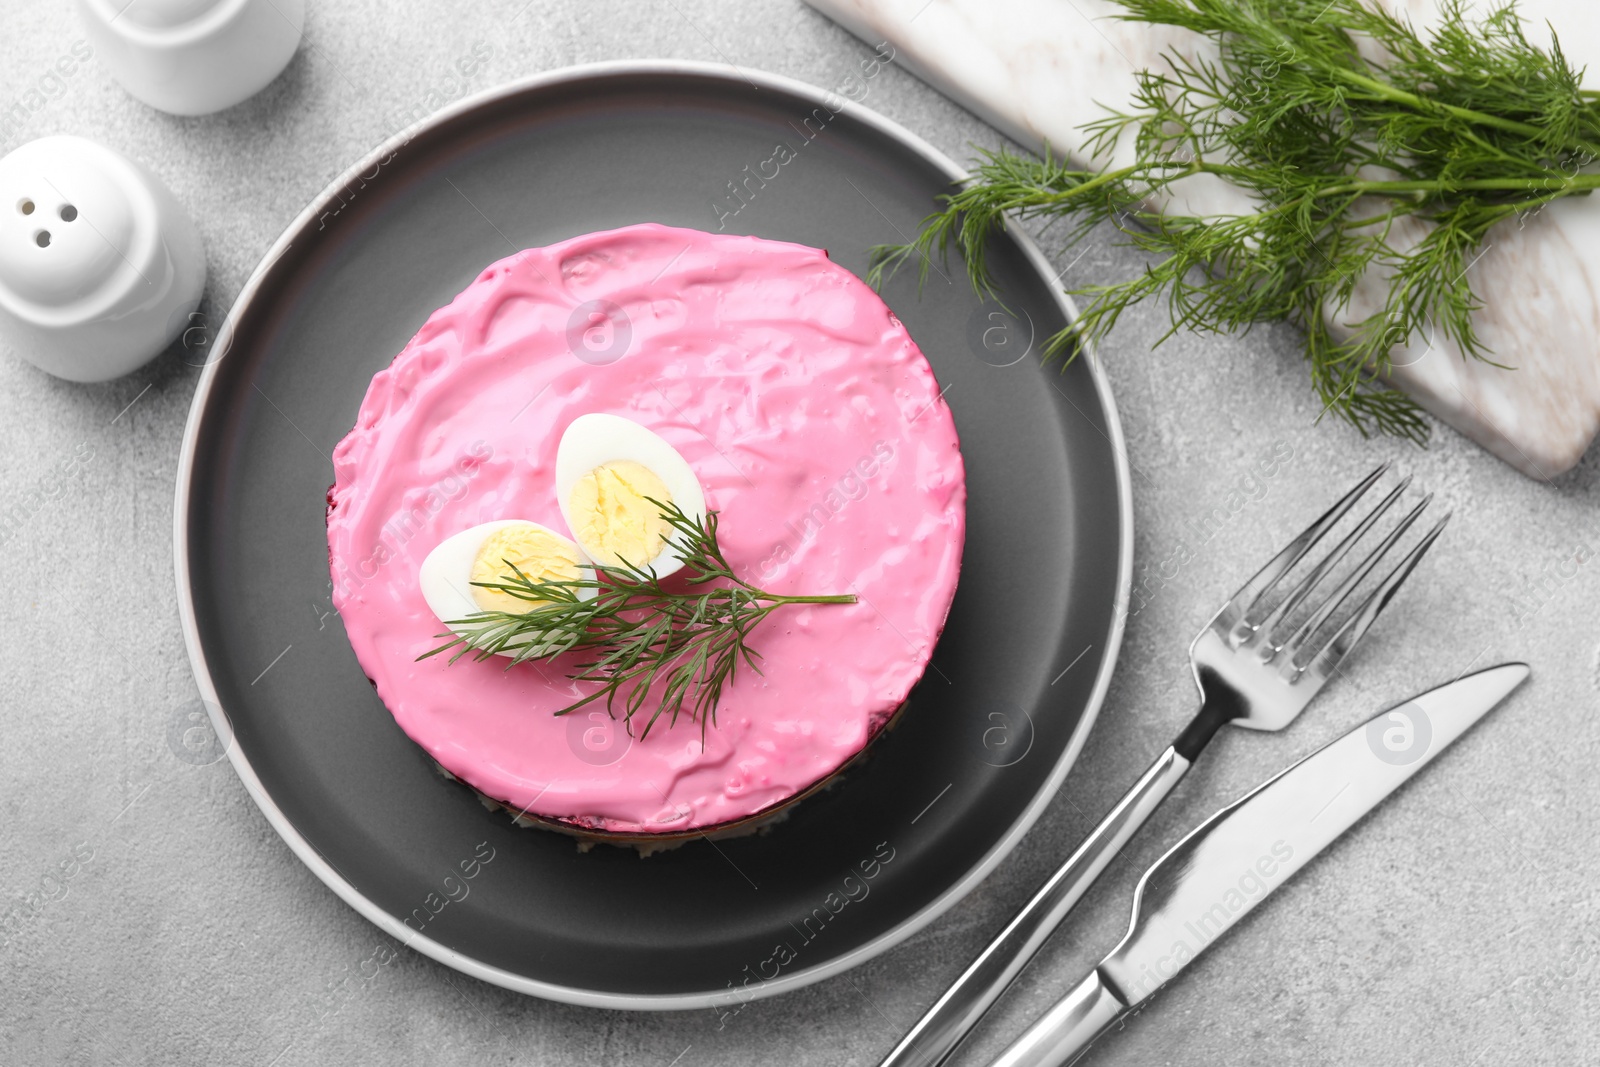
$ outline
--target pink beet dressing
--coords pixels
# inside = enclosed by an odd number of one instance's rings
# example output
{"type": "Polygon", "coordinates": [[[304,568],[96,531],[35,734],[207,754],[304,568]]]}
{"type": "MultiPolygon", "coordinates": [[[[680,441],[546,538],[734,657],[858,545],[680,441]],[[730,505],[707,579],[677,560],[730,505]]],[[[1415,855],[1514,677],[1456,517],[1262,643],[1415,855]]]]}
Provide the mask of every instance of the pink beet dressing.
{"type": "Polygon", "coordinates": [[[953,421],[927,361],[895,316],[863,282],[812,247],[647,224],[584,236],[498,261],[427,323],[370,386],[353,429],[335,450],[328,527],[334,598],[359,661],[401,728],[451,773],[514,808],[608,832],[644,834],[681,831],[736,820],[768,809],[833,773],[861,750],[905,698],[928,664],[955,590],[964,539],[965,475],[953,421]],[[553,715],[580,693],[560,659],[504,669],[505,660],[417,661],[443,630],[418,591],[417,568],[440,540],[467,527],[499,518],[524,518],[566,532],[552,487],[556,446],[568,422],[589,411],[622,414],[658,432],[686,458],[721,517],[720,540],[735,570],[773,593],[857,593],[855,605],[786,608],[770,617],[752,636],[765,673],[743,672],[725,692],[710,730],[686,718],[632,739],[595,704],[567,718],[553,715]]]}

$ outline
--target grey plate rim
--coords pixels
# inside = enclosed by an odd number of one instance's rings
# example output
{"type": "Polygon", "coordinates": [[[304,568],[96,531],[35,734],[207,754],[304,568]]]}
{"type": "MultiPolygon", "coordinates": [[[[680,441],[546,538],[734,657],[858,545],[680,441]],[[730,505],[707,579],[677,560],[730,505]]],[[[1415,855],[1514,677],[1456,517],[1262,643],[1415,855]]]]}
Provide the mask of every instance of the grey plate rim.
{"type": "MultiPolygon", "coordinates": [[[[410,929],[351,886],[283,814],[232,737],[226,710],[222,707],[200,641],[190,581],[190,546],[187,533],[191,481],[201,422],[218,369],[231,346],[232,326],[256,295],[271,268],[306,226],[330,207],[338,192],[422,131],[445,125],[486,103],[547,86],[605,78],[673,74],[752,84],[831,106],[843,99],[797,79],[743,67],[732,73],[719,63],[671,60],[618,60],[568,66],[514,80],[464,99],[395,134],[333,180],[283,231],[245,282],[218,333],[214,350],[222,353],[204,366],[187,417],[178,465],[174,515],[174,560],[179,612],[186,648],[199,692],[236,773],[272,827],[307,868],[356,911],[399,942],[465,974],[511,990],[578,1006],[632,1010],[684,1010],[725,1005],[727,990],[674,994],[626,995],[578,988],[537,980],[474,959],[410,929]]],[[[1083,748],[1104,700],[1121,646],[1131,588],[1133,538],[1130,466],[1118,411],[1096,351],[1084,353],[1104,415],[1113,454],[1121,534],[1117,563],[1117,600],[1096,678],[1080,721],[1048,778],[1019,818],[999,836],[980,862],[912,917],[838,958],[764,982],[744,999],[760,999],[796,989],[846,971],[882,953],[926,927],[965,896],[1009,855],[1058,791],[1083,748]]],[[[844,99],[846,113],[916,153],[958,182],[967,172],[920,136],[873,110],[844,99]]],[[[1043,276],[1068,321],[1077,318],[1075,303],[1055,285],[1048,260],[1021,227],[1008,229],[1031,265],[1043,276]]]]}

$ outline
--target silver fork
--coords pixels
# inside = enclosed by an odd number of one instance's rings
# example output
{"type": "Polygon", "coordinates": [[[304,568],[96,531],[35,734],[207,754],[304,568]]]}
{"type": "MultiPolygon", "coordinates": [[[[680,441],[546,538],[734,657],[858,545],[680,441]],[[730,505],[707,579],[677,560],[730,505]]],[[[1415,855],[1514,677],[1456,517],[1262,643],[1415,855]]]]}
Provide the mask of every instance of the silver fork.
{"type": "Polygon", "coordinates": [[[1278,554],[1226,602],[1190,645],[1190,659],[1202,701],[1197,715],[1076,850],[953,985],[901,1040],[879,1067],[934,1067],[944,1061],[1012,982],[1107,865],[1181,779],[1224,723],[1260,730],[1280,730],[1289,725],[1338,669],[1445,527],[1447,514],[1393,567],[1374,590],[1335,627],[1329,623],[1428,506],[1431,494],[1410,510],[1366,557],[1292,630],[1283,624],[1326,582],[1359,541],[1398,500],[1410,481],[1409,477],[1392,490],[1294,586],[1277,598],[1272,596],[1284,578],[1388,470],[1388,463],[1374,471],[1278,554]]]}

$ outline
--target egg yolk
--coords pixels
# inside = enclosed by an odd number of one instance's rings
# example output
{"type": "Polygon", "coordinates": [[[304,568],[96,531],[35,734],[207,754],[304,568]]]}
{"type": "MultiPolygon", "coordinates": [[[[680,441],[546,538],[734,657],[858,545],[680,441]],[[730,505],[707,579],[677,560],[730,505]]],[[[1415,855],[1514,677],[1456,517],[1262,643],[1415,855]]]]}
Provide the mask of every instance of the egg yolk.
{"type": "Polygon", "coordinates": [[[575,537],[592,559],[605,566],[619,566],[624,562],[643,568],[652,562],[663,548],[671,529],[651,499],[667,504],[674,503],[663,482],[653,471],[634,461],[616,461],[594,468],[575,483],[567,500],[575,537]]]}
{"type": "MultiPolygon", "coordinates": [[[[580,577],[576,547],[564,538],[533,526],[509,526],[493,532],[478,551],[471,570],[470,582],[506,582],[516,577],[507,560],[532,582],[574,581],[580,577]]],[[[545,602],[525,600],[498,589],[489,589],[474,585],[471,589],[473,598],[481,610],[525,613],[545,602]]]]}

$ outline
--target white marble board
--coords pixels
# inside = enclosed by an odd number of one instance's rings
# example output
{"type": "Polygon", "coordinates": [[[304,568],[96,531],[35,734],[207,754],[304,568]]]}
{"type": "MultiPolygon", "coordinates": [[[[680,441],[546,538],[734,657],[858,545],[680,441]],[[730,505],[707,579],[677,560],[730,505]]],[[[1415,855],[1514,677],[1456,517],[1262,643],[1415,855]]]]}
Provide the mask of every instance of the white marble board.
{"type": "MultiPolygon", "coordinates": [[[[1600,197],[1565,200],[1518,224],[1506,223],[1493,230],[1480,258],[1468,269],[1485,306],[1475,315],[1478,332],[1500,366],[1465,357],[1450,339],[1422,337],[1394,355],[1393,381],[1432,413],[1526,475],[1549,479],[1578,463],[1600,425],[1600,197]]],[[[1126,108],[1136,87],[1135,71],[1160,66],[1164,53],[1208,46],[1188,31],[1121,21],[1113,0],[806,0],[871,44],[888,41],[897,62],[956,99],[1023,144],[1084,158],[1082,124],[1102,115],[1104,107],[1126,108]]],[[[1568,0],[1520,0],[1529,37],[1546,44],[1553,24],[1566,54],[1577,66],[1600,65],[1600,6],[1568,0]]],[[[1243,195],[1219,183],[1186,189],[1182,209],[1220,214],[1244,208],[1243,195]]],[[[1364,278],[1348,310],[1328,315],[1336,331],[1382,307],[1383,279],[1364,278]]],[[[1438,16],[1436,0],[1385,0],[1423,26],[1438,16]]],[[[1423,230],[1415,222],[1398,240],[1414,240],[1423,230]]],[[[1131,146],[1123,143],[1112,158],[1131,161],[1131,146]]],[[[1590,73],[1584,84],[1593,89],[1600,81],[1590,73]]]]}

